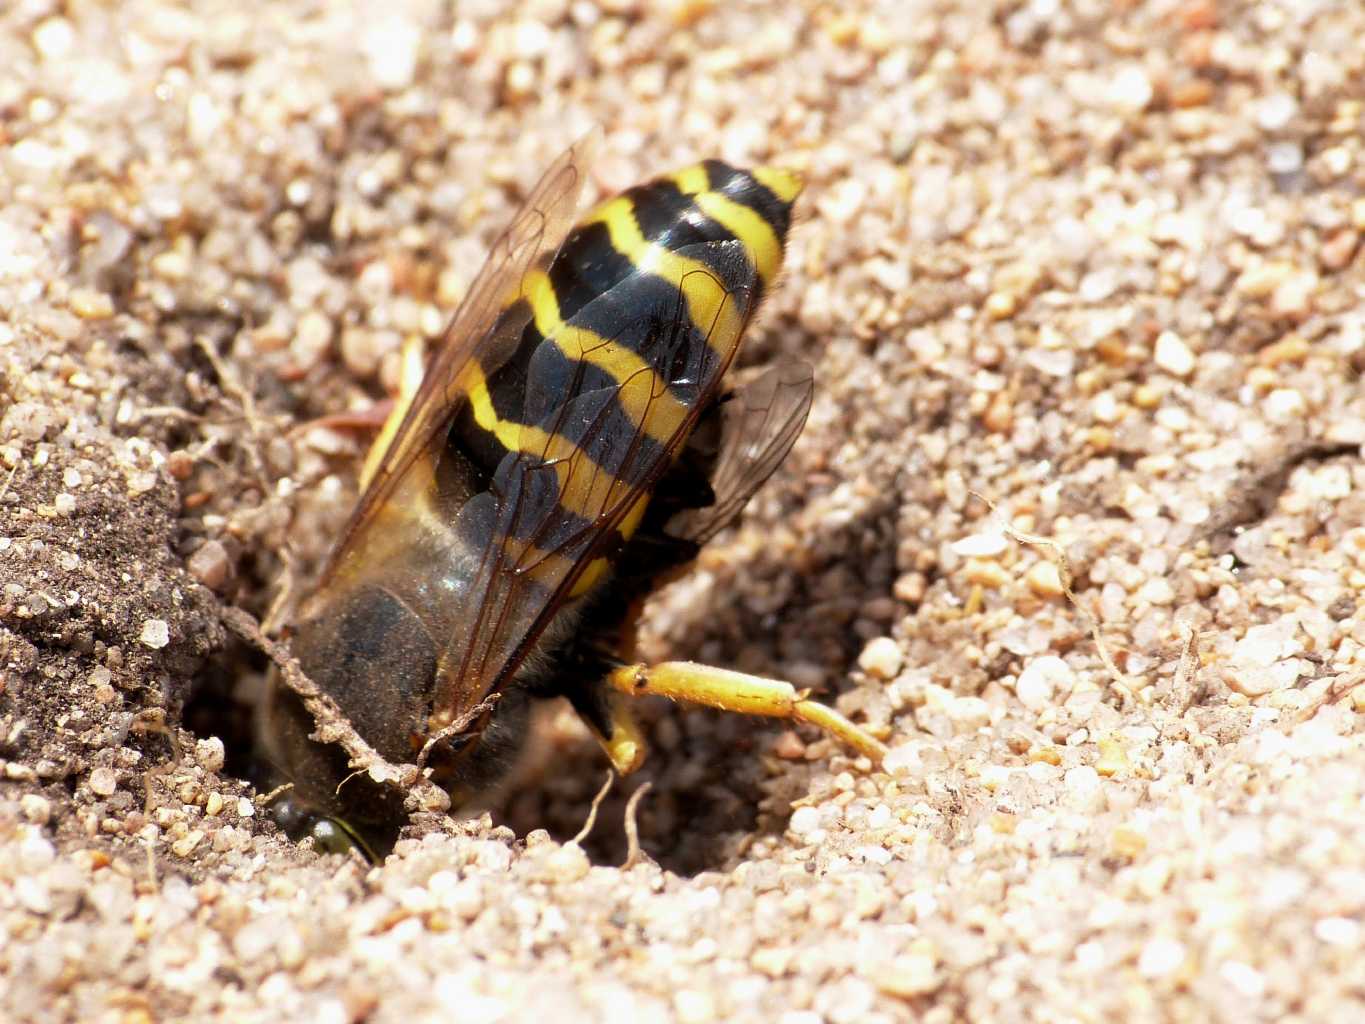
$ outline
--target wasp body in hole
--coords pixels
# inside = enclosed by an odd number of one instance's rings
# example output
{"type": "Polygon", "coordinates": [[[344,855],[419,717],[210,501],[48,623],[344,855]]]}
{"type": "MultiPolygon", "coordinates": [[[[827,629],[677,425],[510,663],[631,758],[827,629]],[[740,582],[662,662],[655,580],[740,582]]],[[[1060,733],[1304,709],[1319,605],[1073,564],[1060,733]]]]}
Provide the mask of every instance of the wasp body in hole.
{"type": "MultiPolygon", "coordinates": [[[[806,364],[776,366],[741,389],[725,387],[741,338],[780,270],[800,178],[773,168],[742,170],[711,160],[628,190],[569,227],[583,177],[584,143],[553,165],[492,251],[417,386],[401,396],[362,473],[363,495],[319,582],[300,607],[290,644],[307,675],[334,700],[367,742],[392,763],[413,762],[432,738],[494,692],[500,699],[480,720],[434,744],[426,764],[457,804],[497,780],[525,737],[532,701],[567,697],[622,773],[636,769],[645,752],[626,695],[655,694],[737,711],[812,721],[876,761],[885,750],[875,738],[786,683],[684,662],[645,667],[621,660],[640,601],[664,579],[685,567],[708,538],[731,522],[789,451],[805,422],[813,379],[806,364]]],[[[404,817],[399,793],[352,774],[341,749],[312,741],[313,719],[295,695],[276,680],[259,713],[262,753],[294,786],[277,811],[293,835],[311,834],[328,849],[356,841],[371,855],[387,850],[404,817]]]]}

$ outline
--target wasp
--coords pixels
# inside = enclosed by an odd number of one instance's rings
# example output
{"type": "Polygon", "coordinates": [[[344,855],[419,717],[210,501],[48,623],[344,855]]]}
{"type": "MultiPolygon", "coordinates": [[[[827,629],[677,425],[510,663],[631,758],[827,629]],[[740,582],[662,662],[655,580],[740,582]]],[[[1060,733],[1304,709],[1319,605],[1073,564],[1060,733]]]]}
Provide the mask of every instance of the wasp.
{"type": "MultiPolygon", "coordinates": [[[[813,371],[803,362],[774,367],[740,389],[726,386],[741,338],[780,273],[800,177],[772,167],[743,170],[712,159],[627,190],[573,224],[589,141],[582,141],[553,163],[492,249],[418,382],[409,377],[361,472],[362,495],[317,584],[299,606],[289,644],[307,675],[333,699],[368,743],[391,762],[414,762],[425,749],[427,769],[457,805],[496,781],[526,737],[533,702],[567,698],[621,774],[638,768],[646,751],[629,699],[652,694],[733,711],[812,722],[876,762],[886,748],[862,728],[785,682],[688,662],[645,665],[624,657],[640,603],[657,586],[686,567],[707,540],[730,523],[786,456],[805,423],[812,397],[813,371]],[[450,727],[494,693],[499,699],[464,729],[450,727]]],[[[325,849],[359,844],[370,856],[388,849],[406,816],[394,791],[352,775],[342,750],[309,739],[316,725],[294,693],[275,681],[258,716],[265,757],[294,785],[275,817],[297,839],[309,834],[325,849]]]]}

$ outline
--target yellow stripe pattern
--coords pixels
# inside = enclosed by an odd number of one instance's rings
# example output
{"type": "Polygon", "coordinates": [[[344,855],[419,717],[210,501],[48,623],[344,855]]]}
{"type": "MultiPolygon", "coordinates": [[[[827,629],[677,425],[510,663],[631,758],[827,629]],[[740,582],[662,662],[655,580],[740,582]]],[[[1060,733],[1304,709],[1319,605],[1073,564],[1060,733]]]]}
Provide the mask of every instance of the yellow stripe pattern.
{"type": "MultiPolygon", "coordinates": [[[[537,332],[571,361],[583,361],[601,370],[619,385],[618,402],[636,426],[662,446],[674,439],[692,411],[672,394],[659,373],[630,347],[564,321],[552,281],[545,269],[532,269],[520,281],[519,297],[529,304],[537,332]]],[[[678,287],[693,323],[723,368],[730,363],[747,320],[747,311],[705,262],[681,255],[644,237],[631,198],[621,195],[602,204],[581,223],[605,226],[612,247],[639,272],[651,274],[678,287]]],[[[577,443],[540,427],[499,417],[484,368],[472,359],[461,381],[474,421],[507,451],[524,453],[541,460],[557,474],[559,506],[589,524],[618,504],[632,486],[592,461],[577,443]]],[[[766,288],[780,270],[784,245],[769,223],[756,211],[711,188],[706,167],[697,164],[667,177],[706,215],[739,241],[766,288]]],[[[564,556],[539,550],[532,542],[507,538],[504,553],[516,564],[529,567],[529,576],[558,580],[569,567],[564,556]]],[[[753,176],[783,201],[788,203],[801,190],[800,178],[783,171],[760,169],[753,176]]],[[[585,566],[568,596],[575,599],[591,591],[610,570],[610,559],[600,556],[585,566]]],[[[616,529],[626,541],[633,535],[648,508],[649,493],[641,493],[622,517],[616,529]]]]}
{"type": "Polygon", "coordinates": [[[618,197],[603,204],[586,219],[585,224],[599,223],[606,227],[613,247],[640,271],[653,274],[672,284],[679,286],[687,303],[689,313],[698,330],[708,339],[709,346],[722,360],[722,366],[727,366],[744,326],[744,311],[738,308],[723,284],[716,280],[715,271],[700,261],[681,256],[644,238],[635,215],[633,202],[628,197],[618,197]]]}
{"type": "Polygon", "coordinates": [[[621,405],[638,428],[642,426],[655,441],[666,444],[686,418],[688,409],[669,392],[667,384],[644,359],[627,346],[609,340],[590,330],[565,323],[561,317],[558,298],[547,273],[535,269],[524,278],[523,295],[531,306],[536,328],[547,341],[553,344],[571,361],[583,361],[604,371],[622,387],[621,405]]]}
{"type": "MultiPolygon", "coordinates": [[[[683,193],[692,197],[699,209],[741,241],[766,288],[781,268],[784,247],[768,222],[753,209],[710,189],[709,177],[704,167],[697,165],[674,173],[667,178],[683,193]]],[[[800,191],[800,181],[788,172],[759,168],[766,173],[767,182],[755,172],[754,177],[786,203],[800,191]]]]}

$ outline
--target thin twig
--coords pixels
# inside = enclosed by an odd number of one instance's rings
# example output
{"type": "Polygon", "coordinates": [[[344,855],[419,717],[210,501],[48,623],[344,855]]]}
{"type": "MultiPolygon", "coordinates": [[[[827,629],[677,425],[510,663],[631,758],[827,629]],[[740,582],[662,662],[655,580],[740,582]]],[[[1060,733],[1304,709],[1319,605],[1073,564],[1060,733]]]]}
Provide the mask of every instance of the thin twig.
{"type": "Polygon", "coordinates": [[[140,712],[129,726],[132,731],[155,733],[166,736],[172,748],[172,756],[170,761],[147,770],[143,774],[144,798],[144,814],[150,817],[153,807],[153,780],[171,773],[181,764],[183,757],[183,750],[176,732],[167,722],[164,708],[151,708],[140,712]]]}
{"type": "Polygon", "coordinates": [[[294,788],[294,783],[290,781],[277,786],[266,794],[256,794],[254,801],[255,805],[262,808],[268,807],[277,799],[294,788]]]}
{"type": "Polygon", "coordinates": [[[451,805],[448,794],[428,779],[416,765],[393,765],[372,748],[358,733],[330,696],[326,695],[307,676],[285,646],[266,637],[254,617],[239,608],[227,607],[222,610],[221,618],[225,625],[241,638],[266,654],[279,670],[281,678],[299,697],[315,720],[316,730],[309,738],[321,743],[335,743],[346,751],[351,767],[365,772],[376,782],[395,786],[405,792],[405,808],[411,812],[446,812],[451,805]]]}
{"type": "Polygon", "coordinates": [[[11,469],[4,482],[0,487],[0,500],[3,500],[18,470],[23,463],[23,459],[18,459],[11,469]]]}
{"type": "Polygon", "coordinates": [[[1185,624],[1180,627],[1184,633],[1180,658],[1165,703],[1178,714],[1182,714],[1194,704],[1199,692],[1197,676],[1199,664],[1198,653],[1198,633],[1192,626],[1185,624]]]}
{"type": "Polygon", "coordinates": [[[612,787],[615,777],[615,772],[608,770],[604,783],[592,801],[586,821],[580,830],[569,842],[573,845],[579,845],[591,832],[595,824],[599,809],[612,787]]]}
{"type": "Polygon", "coordinates": [[[644,796],[652,787],[652,782],[646,782],[632,793],[625,808],[624,824],[628,845],[627,856],[622,865],[622,870],[630,869],[640,863],[652,863],[652,859],[640,847],[638,827],[636,817],[638,805],[644,796]]]}
{"type": "Polygon", "coordinates": [[[1365,685],[1365,672],[1356,671],[1342,674],[1332,681],[1318,698],[1312,701],[1291,718],[1290,725],[1295,726],[1311,720],[1320,710],[1330,704],[1335,704],[1350,693],[1358,686],[1365,685]]]}
{"type": "MultiPolygon", "coordinates": [[[[1051,560],[1058,570],[1059,577],[1063,592],[1070,603],[1088,621],[1090,634],[1103,664],[1109,673],[1116,688],[1126,699],[1135,700],[1136,689],[1117,667],[1100,632],[1099,618],[1082,605],[1072,589],[1073,576],[1068,559],[1061,545],[1053,539],[1020,531],[1005,522],[1001,517],[1001,532],[1016,542],[1043,549],[1052,555],[1051,560]]],[[[996,503],[977,492],[971,491],[972,495],[987,505],[992,513],[997,513],[996,503]]]]}
{"type": "Polygon", "coordinates": [[[470,708],[453,722],[434,733],[425,743],[418,757],[416,764],[419,769],[424,769],[431,753],[437,744],[452,736],[460,734],[480,717],[493,710],[502,694],[493,693],[478,704],[470,708]]]}

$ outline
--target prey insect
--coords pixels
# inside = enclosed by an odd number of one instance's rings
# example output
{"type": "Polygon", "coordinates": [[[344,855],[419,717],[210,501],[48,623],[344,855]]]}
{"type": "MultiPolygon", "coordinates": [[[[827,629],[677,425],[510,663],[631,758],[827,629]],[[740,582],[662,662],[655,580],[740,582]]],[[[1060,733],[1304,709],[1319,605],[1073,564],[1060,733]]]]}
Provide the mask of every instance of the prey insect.
{"type": "MultiPolygon", "coordinates": [[[[744,713],[799,719],[820,727],[875,761],[885,752],[879,740],[785,682],[685,662],[644,665],[621,659],[640,601],[664,579],[685,567],[709,538],[731,522],[785,457],[804,425],[812,394],[812,373],[805,364],[777,366],[737,391],[724,386],[742,336],[781,267],[799,177],[773,168],[742,170],[711,160],[626,191],[571,225],[584,175],[585,143],[559,157],[495,245],[419,382],[410,377],[362,472],[363,494],[318,584],[300,606],[290,644],[307,675],[337,703],[364,739],[390,762],[424,762],[456,804],[496,781],[524,739],[532,702],[562,696],[576,709],[620,773],[638,768],[646,750],[627,698],[655,694],[744,713]],[[492,694],[498,701],[462,730],[450,727],[492,694]]],[[[397,793],[351,774],[342,750],[313,741],[314,720],[291,691],[275,682],[260,711],[263,753],[295,786],[277,816],[295,836],[311,834],[324,846],[358,842],[372,852],[387,849],[405,817],[397,793]]]]}

